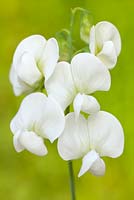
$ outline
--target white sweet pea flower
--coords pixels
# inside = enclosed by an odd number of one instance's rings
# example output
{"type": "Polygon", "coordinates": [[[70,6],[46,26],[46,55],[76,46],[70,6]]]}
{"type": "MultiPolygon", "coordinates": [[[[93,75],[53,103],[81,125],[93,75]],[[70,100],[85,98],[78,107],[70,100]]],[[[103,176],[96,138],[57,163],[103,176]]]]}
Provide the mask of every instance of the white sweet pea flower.
{"type": "Polygon", "coordinates": [[[112,69],[116,64],[118,55],[120,54],[121,48],[121,40],[119,32],[115,26],[111,23],[106,21],[103,21],[96,24],[96,25],[91,28],[90,33],[89,42],[89,46],[91,53],[97,56],[108,68],[108,69],[112,69]]]}
{"type": "Polygon", "coordinates": [[[59,48],[56,39],[52,38],[48,40],[46,40],[43,36],[39,35],[32,35],[21,41],[16,50],[13,57],[13,61],[10,72],[10,80],[13,87],[14,92],[16,96],[20,95],[24,93],[29,93],[38,89],[39,88],[43,87],[44,83],[44,79],[45,77],[45,82],[47,81],[53,72],[56,64],[59,58],[59,48]]]}
{"type": "Polygon", "coordinates": [[[105,172],[105,164],[101,157],[106,156],[110,157],[115,158],[121,155],[123,151],[124,143],[124,136],[122,127],[119,121],[111,114],[104,111],[100,111],[95,114],[90,115],[87,120],[80,114],[76,121],[75,113],[69,113],[66,117],[66,121],[64,130],[62,134],[58,140],[58,150],[61,157],[65,160],[72,160],[82,158],[82,165],[80,171],[78,175],[79,177],[88,171],[97,176],[102,176],[105,172]]]}
{"type": "Polygon", "coordinates": [[[105,91],[109,90],[111,83],[111,79],[110,74],[107,68],[97,57],[92,54],[88,53],[80,53],[73,57],[73,58],[70,65],[68,62],[59,62],[56,66],[54,71],[52,75],[46,83],[45,86],[47,93],[52,95],[59,103],[63,109],[64,110],[72,103],[75,97],[78,93],[87,95],[92,93],[96,91],[105,91]]]}
{"type": "Polygon", "coordinates": [[[43,94],[38,92],[39,93],[33,93],[24,98],[24,99],[21,104],[20,108],[18,112],[11,122],[10,127],[12,132],[14,136],[13,138],[14,146],[17,152],[20,152],[25,149],[36,155],[41,156],[47,154],[47,149],[44,143],[43,139],[48,139],[52,142],[59,137],[63,130],[65,121],[63,112],[60,106],[59,105],[51,96],[47,97],[43,94]]]}

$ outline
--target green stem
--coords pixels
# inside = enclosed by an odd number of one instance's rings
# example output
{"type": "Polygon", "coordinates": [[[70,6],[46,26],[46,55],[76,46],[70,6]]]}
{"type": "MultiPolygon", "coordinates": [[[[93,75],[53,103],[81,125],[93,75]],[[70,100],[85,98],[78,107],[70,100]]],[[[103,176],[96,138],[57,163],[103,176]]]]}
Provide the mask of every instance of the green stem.
{"type": "MultiPolygon", "coordinates": [[[[71,160],[69,160],[68,163],[69,177],[70,188],[71,196],[71,200],[76,200],[75,189],[75,184],[74,175],[73,168],[73,164],[71,160]]],[[[65,115],[67,115],[70,111],[70,106],[68,106],[65,111],[65,115]]]]}
{"type": "Polygon", "coordinates": [[[74,18],[75,12],[74,14],[73,10],[71,10],[71,14],[70,25],[70,40],[69,41],[70,51],[69,56],[70,54],[69,59],[69,61],[71,61],[73,53],[73,39],[72,41],[73,33],[73,28],[74,22],[74,18]]]}
{"type": "MultiPolygon", "coordinates": [[[[84,10],[82,9],[78,7],[79,8],[72,9],[71,12],[70,28],[70,37],[69,44],[70,50],[69,57],[69,61],[71,61],[73,54],[73,30],[75,15],[76,11],[80,10],[84,10]]],[[[74,173],[73,170],[73,164],[71,160],[68,161],[69,176],[70,188],[71,196],[71,200],[76,200],[75,189],[74,173]]],[[[70,107],[68,106],[65,111],[65,115],[67,115],[70,111],[70,107]]]]}
{"type": "Polygon", "coordinates": [[[71,200],[76,200],[75,191],[75,187],[74,178],[73,165],[72,161],[68,161],[68,165],[69,173],[70,177],[69,175],[70,180],[69,183],[70,181],[70,186],[71,196],[71,200]]]}

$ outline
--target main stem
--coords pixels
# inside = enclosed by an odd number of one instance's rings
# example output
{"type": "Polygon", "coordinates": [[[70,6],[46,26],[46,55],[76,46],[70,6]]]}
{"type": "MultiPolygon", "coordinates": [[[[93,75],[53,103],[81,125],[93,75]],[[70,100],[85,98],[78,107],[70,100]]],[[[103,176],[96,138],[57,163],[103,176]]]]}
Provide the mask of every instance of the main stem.
{"type": "MultiPolygon", "coordinates": [[[[75,189],[74,173],[73,170],[73,164],[71,160],[69,160],[68,163],[69,176],[70,188],[71,196],[71,200],[76,200],[75,189]]],[[[74,19],[75,11],[73,10],[71,10],[71,14],[70,27],[70,39],[69,43],[70,49],[69,55],[70,55],[69,61],[71,61],[73,53],[73,39],[72,41],[73,31],[74,19]]],[[[70,111],[70,107],[68,106],[65,112],[66,116],[70,111]]]]}
{"type": "Polygon", "coordinates": [[[68,161],[69,177],[70,181],[70,186],[71,196],[71,200],[76,200],[75,191],[74,177],[73,166],[73,165],[72,161],[68,161]]]}
{"type": "MultiPolygon", "coordinates": [[[[73,168],[73,164],[71,160],[69,160],[68,163],[69,177],[70,188],[71,196],[71,200],[76,200],[75,189],[75,184],[74,175],[73,168]]],[[[67,115],[70,111],[70,107],[68,106],[65,111],[65,115],[67,115]]]]}

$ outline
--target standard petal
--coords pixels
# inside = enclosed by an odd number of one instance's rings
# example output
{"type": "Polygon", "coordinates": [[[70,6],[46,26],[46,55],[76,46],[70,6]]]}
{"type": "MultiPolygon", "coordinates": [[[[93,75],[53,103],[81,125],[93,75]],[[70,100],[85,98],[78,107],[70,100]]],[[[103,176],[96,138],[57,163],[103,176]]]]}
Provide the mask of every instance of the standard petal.
{"type": "Polygon", "coordinates": [[[79,92],[75,98],[73,104],[74,110],[76,117],[79,117],[80,111],[82,111],[88,114],[92,114],[98,112],[100,110],[100,106],[97,100],[92,96],[87,95],[83,94],[80,94],[79,92]]]}
{"type": "Polygon", "coordinates": [[[26,132],[22,132],[19,137],[18,139],[21,145],[26,149],[32,153],[39,156],[43,156],[47,154],[47,150],[45,145],[44,144],[43,139],[35,133],[31,131],[24,131],[26,132]]]}
{"type": "Polygon", "coordinates": [[[95,31],[96,43],[99,49],[103,49],[102,48],[104,44],[104,42],[108,41],[112,41],[114,45],[116,51],[116,55],[118,56],[121,50],[121,40],[119,32],[115,26],[111,23],[106,21],[102,21],[102,22],[97,23],[95,27],[95,31]]]}
{"type": "Polygon", "coordinates": [[[104,42],[104,47],[103,45],[102,51],[96,56],[109,68],[107,69],[111,69],[116,65],[117,59],[117,57],[114,45],[112,41],[106,41],[108,42],[104,42]]]}
{"type": "Polygon", "coordinates": [[[75,96],[76,92],[74,84],[71,73],[70,68],[70,64],[66,62],[59,62],[56,66],[55,70],[51,77],[49,79],[45,84],[45,88],[46,88],[48,94],[52,96],[61,106],[64,111],[67,107],[73,100],[75,96]]]}
{"type": "Polygon", "coordinates": [[[88,121],[88,128],[90,136],[90,148],[94,149],[98,152],[100,156],[107,156],[112,157],[114,158],[119,156],[122,154],[124,146],[124,136],[123,129],[119,121],[111,114],[107,112],[103,111],[99,111],[98,113],[93,115],[89,116],[88,121]]]}
{"type": "Polygon", "coordinates": [[[46,43],[46,45],[41,57],[40,61],[39,62],[39,67],[40,69],[43,73],[45,77],[45,82],[49,79],[53,72],[58,61],[59,57],[59,47],[56,39],[54,38],[50,38],[46,43]]]}
{"type": "Polygon", "coordinates": [[[24,53],[28,52],[32,54],[36,61],[37,60],[39,59],[46,44],[46,40],[43,36],[39,35],[34,35],[30,36],[21,41],[19,45],[18,45],[14,54],[13,60],[13,64],[16,69],[20,58],[23,54],[24,53]]]}
{"type": "Polygon", "coordinates": [[[40,125],[40,127],[38,129],[40,130],[40,134],[44,137],[49,139],[52,142],[60,136],[64,128],[65,124],[65,120],[64,113],[59,104],[50,96],[48,96],[46,103],[46,105],[43,115],[40,125]]]}
{"type": "Polygon", "coordinates": [[[20,61],[19,63],[18,61],[18,67],[16,69],[17,74],[21,80],[22,80],[27,84],[32,86],[33,85],[38,84],[41,80],[43,78],[41,73],[38,69],[34,58],[30,53],[25,53],[21,56],[20,61]]]}
{"type": "Polygon", "coordinates": [[[97,176],[101,176],[104,175],[105,171],[105,165],[104,161],[100,158],[98,154],[95,150],[92,150],[90,151],[83,157],[82,162],[82,166],[78,175],[78,177],[82,176],[84,174],[88,171],[90,171],[93,175],[97,176]]]}
{"type": "Polygon", "coordinates": [[[81,93],[89,94],[96,91],[100,90],[101,91],[105,91],[109,90],[111,83],[111,79],[110,74],[107,68],[97,57],[92,54],[88,53],[80,53],[73,57],[71,64],[71,68],[73,77],[77,91],[79,91],[81,93]]]}
{"type": "Polygon", "coordinates": [[[89,136],[87,128],[87,121],[81,114],[77,120],[75,118],[75,114],[73,113],[69,113],[66,117],[66,121],[64,130],[61,136],[59,137],[58,142],[58,151],[61,157],[65,160],[71,160],[80,158],[84,156],[86,152],[90,151],[89,150],[89,136]]]}

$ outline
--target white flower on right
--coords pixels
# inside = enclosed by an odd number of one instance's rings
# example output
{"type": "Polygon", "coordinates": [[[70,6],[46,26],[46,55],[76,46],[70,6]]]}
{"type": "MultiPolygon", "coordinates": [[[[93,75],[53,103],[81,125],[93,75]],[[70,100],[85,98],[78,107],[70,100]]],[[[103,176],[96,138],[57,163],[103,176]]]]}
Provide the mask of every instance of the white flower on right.
{"type": "Polygon", "coordinates": [[[105,171],[105,164],[101,157],[106,156],[110,157],[115,158],[121,155],[123,151],[124,145],[124,134],[123,129],[119,121],[111,114],[104,111],[100,111],[95,114],[90,115],[87,120],[80,114],[76,121],[75,113],[69,113],[66,117],[66,121],[64,130],[62,134],[58,140],[58,150],[61,157],[65,160],[72,160],[82,158],[82,165],[80,171],[78,175],[80,177],[89,170],[93,175],[100,176],[104,175],[105,171]]]}
{"type": "Polygon", "coordinates": [[[121,48],[121,40],[119,32],[115,26],[111,23],[106,21],[103,21],[96,24],[96,25],[92,27],[90,31],[89,44],[89,48],[92,54],[96,55],[108,68],[108,69],[112,69],[116,64],[118,55],[120,54],[121,48]]]}
{"type": "Polygon", "coordinates": [[[16,49],[13,57],[13,61],[10,72],[10,81],[13,87],[14,92],[16,96],[18,96],[24,93],[29,93],[37,90],[40,88],[44,87],[44,81],[46,82],[52,74],[57,63],[59,58],[59,49],[58,44],[55,38],[51,38],[47,41],[43,36],[39,35],[33,35],[26,38],[20,42],[16,49]]]}

